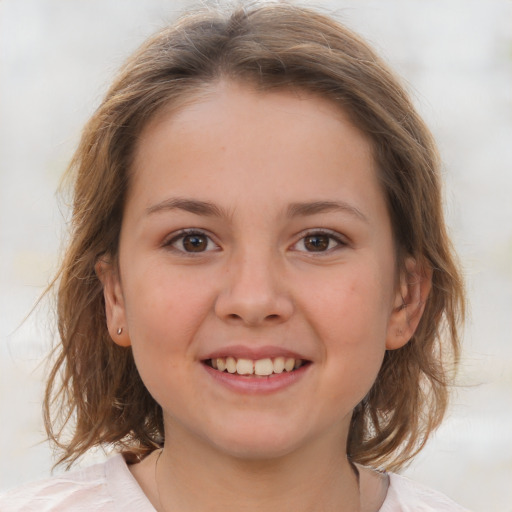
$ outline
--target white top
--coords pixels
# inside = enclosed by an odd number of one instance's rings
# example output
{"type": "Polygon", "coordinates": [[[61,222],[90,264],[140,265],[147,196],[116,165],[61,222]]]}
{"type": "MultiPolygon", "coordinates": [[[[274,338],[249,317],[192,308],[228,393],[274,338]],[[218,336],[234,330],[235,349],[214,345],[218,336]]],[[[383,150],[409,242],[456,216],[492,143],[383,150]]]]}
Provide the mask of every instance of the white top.
{"type": "MultiPolygon", "coordinates": [[[[39,482],[26,485],[0,496],[0,512],[143,512],[155,512],[154,508],[130,472],[122,455],[116,455],[105,462],[88,468],[67,473],[39,482]]],[[[420,485],[402,476],[391,473],[389,477],[389,486],[385,500],[379,512],[469,512],[442,494],[420,485]]]]}

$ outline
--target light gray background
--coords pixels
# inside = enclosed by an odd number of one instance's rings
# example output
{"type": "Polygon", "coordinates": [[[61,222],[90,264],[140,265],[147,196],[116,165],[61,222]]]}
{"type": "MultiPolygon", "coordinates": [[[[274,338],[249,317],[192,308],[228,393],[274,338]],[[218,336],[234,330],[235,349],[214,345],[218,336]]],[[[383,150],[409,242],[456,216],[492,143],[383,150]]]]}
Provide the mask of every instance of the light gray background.
{"type": "MultiPolygon", "coordinates": [[[[508,0],[334,0],[302,2],[336,10],[341,19],[367,37],[407,81],[417,105],[437,137],[445,164],[446,210],[448,221],[465,268],[472,309],[466,332],[463,366],[451,411],[435,438],[405,473],[440,490],[477,512],[512,511],[512,64],[512,2],[508,0]]],[[[77,142],[81,126],[96,107],[117,67],[140,42],[191,2],[155,0],[0,0],[0,490],[49,474],[52,458],[44,437],[40,410],[44,367],[41,362],[51,342],[51,322],[44,305],[23,324],[23,319],[51,278],[58,260],[67,212],[64,201],[59,206],[55,195],[59,180],[77,142]]],[[[97,453],[87,459],[87,463],[103,456],[97,453]]]]}

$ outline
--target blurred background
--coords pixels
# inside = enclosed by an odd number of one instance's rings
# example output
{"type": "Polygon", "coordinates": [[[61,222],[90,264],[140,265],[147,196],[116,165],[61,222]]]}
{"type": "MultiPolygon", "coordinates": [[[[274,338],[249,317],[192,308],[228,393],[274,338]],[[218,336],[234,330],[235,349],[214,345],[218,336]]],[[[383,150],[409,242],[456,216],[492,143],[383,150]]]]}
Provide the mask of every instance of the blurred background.
{"type": "MultiPolygon", "coordinates": [[[[417,106],[437,138],[444,161],[445,203],[448,222],[465,270],[471,306],[466,332],[462,368],[448,417],[430,444],[404,473],[440,490],[476,512],[512,512],[512,0],[321,0],[301,3],[326,9],[367,38],[405,80],[417,106]]],[[[45,441],[41,411],[45,356],[51,345],[52,322],[46,302],[24,322],[25,318],[56,270],[68,215],[66,203],[56,193],[61,176],[78,141],[81,127],[97,106],[118,66],[144,39],[186,8],[192,2],[155,0],[0,0],[0,491],[50,474],[53,454],[45,441]]],[[[84,464],[105,456],[96,452],[84,464]]]]}

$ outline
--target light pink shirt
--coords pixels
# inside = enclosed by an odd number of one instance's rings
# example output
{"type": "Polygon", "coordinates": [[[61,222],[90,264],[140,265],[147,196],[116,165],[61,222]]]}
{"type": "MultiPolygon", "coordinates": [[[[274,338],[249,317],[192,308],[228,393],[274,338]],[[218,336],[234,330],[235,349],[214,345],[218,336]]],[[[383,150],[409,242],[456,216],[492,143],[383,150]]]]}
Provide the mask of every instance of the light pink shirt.
{"type": "MultiPolygon", "coordinates": [[[[156,512],[129,470],[122,455],[117,455],[100,464],[81,470],[71,472],[36,483],[32,483],[8,492],[0,497],[0,512],[156,512]]],[[[391,473],[389,477],[389,486],[386,498],[379,512],[469,512],[442,494],[420,485],[404,477],[391,473]]]]}

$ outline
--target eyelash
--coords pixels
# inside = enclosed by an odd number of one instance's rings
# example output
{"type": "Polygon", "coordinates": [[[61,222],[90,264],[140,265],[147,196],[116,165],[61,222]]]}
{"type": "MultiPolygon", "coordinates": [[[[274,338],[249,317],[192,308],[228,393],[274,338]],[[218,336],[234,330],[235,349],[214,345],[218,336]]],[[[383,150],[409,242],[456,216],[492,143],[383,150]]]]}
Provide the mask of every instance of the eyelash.
{"type": "MultiPolygon", "coordinates": [[[[326,254],[340,248],[348,245],[347,241],[337,233],[329,230],[320,229],[316,229],[302,233],[300,239],[292,245],[293,249],[301,252],[326,254]],[[299,249],[297,245],[301,244],[305,245],[308,238],[312,239],[316,237],[326,237],[328,246],[324,249],[316,250],[299,249]],[[333,247],[330,247],[333,240],[337,244],[333,247]]],[[[174,235],[170,240],[164,242],[163,246],[187,255],[201,254],[206,252],[210,252],[220,247],[214,242],[210,236],[203,231],[196,229],[185,229],[174,235]],[[180,248],[176,247],[176,244],[181,241],[182,245],[186,238],[194,236],[200,238],[204,238],[206,242],[205,250],[193,251],[188,250],[184,247],[180,248]],[[215,248],[208,248],[213,244],[215,248]]]]}
{"type": "Polygon", "coordinates": [[[330,253],[335,250],[347,246],[348,244],[347,240],[339,234],[330,230],[320,229],[316,229],[302,233],[300,239],[291,247],[296,248],[300,243],[305,244],[308,238],[321,237],[327,237],[328,241],[328,245],[325,250],[313,251],[309,251],[305,249],[294,249],[311,254],[317,253],[320,254],[326,254],[330,253]],[[334,241],[336,245],[334,247],[330,247],[332,241],[334,241]]]}
{"type": "Polygon", "coordinates": [[[184,229],[175,234],[168,240],[163,243],[163,247],[188,255],[201,254],[206,252],[210,252],[216,248],[218,248],[218,246],[212,239],[208,234],[203,231],[196,229],[184,229]],[[212,249],[208,249],[201,251],[189,251],[184,248],[179,248],[174,245],[181,241],[183,243],[187,237],[195,237],[206,239],[207,249],[212,243],[215,247],[212,249]]]}

